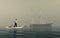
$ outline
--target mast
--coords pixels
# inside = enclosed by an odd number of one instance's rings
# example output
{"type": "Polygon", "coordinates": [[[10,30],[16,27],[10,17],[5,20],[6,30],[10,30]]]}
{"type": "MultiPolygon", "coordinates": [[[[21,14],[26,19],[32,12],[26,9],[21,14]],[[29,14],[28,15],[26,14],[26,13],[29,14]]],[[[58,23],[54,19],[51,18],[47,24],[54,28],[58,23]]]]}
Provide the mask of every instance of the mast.
{"type": "Polygon", "coordinates": [[[40,7],[40,12],[38,13],[40,13],[39,17],[40,21],[40,24],[44,24],[47,23],[43,20],[45,19],[43,13],[42,14],[42,9],[40,7]]]}

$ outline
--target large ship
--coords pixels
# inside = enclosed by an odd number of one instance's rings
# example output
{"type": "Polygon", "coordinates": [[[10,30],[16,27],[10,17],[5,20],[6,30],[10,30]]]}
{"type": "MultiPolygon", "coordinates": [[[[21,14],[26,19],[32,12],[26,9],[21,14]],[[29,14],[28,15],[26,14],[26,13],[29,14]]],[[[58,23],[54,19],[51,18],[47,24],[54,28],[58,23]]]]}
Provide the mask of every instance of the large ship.
{"type": "Polygon", "coordinates": [[[30,31],[52,31],[52,22],[51,21],[47,22],[46,23],[46,19],[45,22],[43,18],[41,20],[40,18],[40,22],[38,19],[31,22],[29,26],[30,27],[30,31]]]}
{"type": "Polygon", "coordinates": [[[50,17],[45,15],[40,11],[41,12],[36,15],[31,17],[33,18],[31,18],[32,20],[29,26],[30,27],[30,31],[51,31],[52,29],[52,24],[53,22],[50,17]]]}
{"type": "Polygon", "coordinates": [[[52,31],[52,24],[30,24],[30,31],[52,31]]]}

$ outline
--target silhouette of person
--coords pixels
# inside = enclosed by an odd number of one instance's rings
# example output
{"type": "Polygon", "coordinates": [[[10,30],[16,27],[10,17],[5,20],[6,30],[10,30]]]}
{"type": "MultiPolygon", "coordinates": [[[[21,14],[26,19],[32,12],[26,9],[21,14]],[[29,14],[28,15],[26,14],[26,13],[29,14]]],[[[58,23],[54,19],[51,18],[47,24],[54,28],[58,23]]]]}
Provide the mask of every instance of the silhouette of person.
{"type": "Polygon", "coordinates": [[[14,27],[17,27],[17,19],[15,19],[14,22],[14,27]]]}

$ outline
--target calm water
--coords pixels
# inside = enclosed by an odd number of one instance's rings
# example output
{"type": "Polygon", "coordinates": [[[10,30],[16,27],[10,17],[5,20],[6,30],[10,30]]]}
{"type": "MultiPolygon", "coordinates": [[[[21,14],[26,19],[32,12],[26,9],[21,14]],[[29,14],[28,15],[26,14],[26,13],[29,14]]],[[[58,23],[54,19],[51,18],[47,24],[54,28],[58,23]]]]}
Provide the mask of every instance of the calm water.
{"type": "Polygon", "coordinates": [[[0,38],[60,38],[60,32],[55,31],[54,33],[53,31],[47,32],[32,32],[21,29],[11,29],[1,28],[0,31],[0,38]]]}

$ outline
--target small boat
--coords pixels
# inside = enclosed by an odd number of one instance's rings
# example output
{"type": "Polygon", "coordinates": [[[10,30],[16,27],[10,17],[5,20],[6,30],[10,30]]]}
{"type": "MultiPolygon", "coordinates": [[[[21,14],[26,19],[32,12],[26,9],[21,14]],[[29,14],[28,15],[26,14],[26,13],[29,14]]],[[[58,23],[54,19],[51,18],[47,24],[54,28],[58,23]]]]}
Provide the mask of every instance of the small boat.
{"type": "Polygon", "coordinates": [[[9,26],[4,27],[7,28],[13,28],[18,29],[19,28],[23,28],[24,26],[17,27],[9,26]]]}

